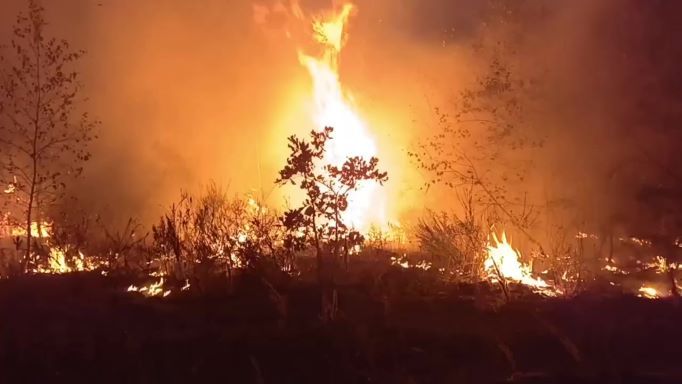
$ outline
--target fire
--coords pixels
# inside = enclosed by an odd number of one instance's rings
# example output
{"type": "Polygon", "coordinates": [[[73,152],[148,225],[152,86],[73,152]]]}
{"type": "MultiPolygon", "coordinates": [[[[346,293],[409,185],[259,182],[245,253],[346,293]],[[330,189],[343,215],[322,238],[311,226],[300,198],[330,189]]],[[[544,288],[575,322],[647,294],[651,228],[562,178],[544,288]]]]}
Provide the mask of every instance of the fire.
{"type": "MultiPolygon", "coordinates": [[[[344,92],[339,75],[339,57],[347,36],[346,25],[354,6],[347,2],[338,13],[314,19],[312,26],[315,41],[323,47],[322,54],[318,56],[311,56],[299,50],[298,55],[299,61],[307,70],[312,78],[314,103],[315,108],[313,122],[318,129],[329,126],[335,128],[333,138],[327,151],[327,162],[340,166],[348,156],[361,156],[365,158],[376,156],[377,148],[363,121],[353,109],[348,95],[344,92]]],[[[381,213],[382,203],[377,195],[377,184],[368,184],[350,195],[348,208],[344,215],[345,221],[359,229],[367,229],[370,219],[377,219],[384,223],[383,217],[370,217],[381,213]]]]}
{"type": "MultiPolygon", "coordinates": [[[[140,287],[134,285],[130,285],[127,289],[128,292],[137,292],[142,294],[147,297],[166,297],[171,294],[171,290],[164,289],[164,278],[160,277],[158,281],[151,283],[148,285],[140,287]]],[[[187,289],[190,287],[187,283],[187,289]]]]}
{"type": "Polygon", "coordinates": [[[487,258],[484,263],[484,268],[488,277],[495,282],[501,278],[517,282],[521,284],[526,285],[545,294],[554,294],[550,286],[543,279],[533,277],[530,265],[524,265],[520,260],[520,253],[512,247],[507,240],[505,232],[503,232],[500,241],[495,233],[492,234],[492,242],[489,241],[487,248],[487,258]]]}
{"type": "Polygon", "coordinates": [[[422,260],[416,263],[410,263],[405,254],[401,257],[391,257],[391,265],[399,267],[405,269],[420,269],[426,271],[432,269],[432,263],[425,260],[422,260]]]}
{"type": "Polygon", "coordinates": [[[639,292],[638,296],[650,299],[654,299],[659,298],[662,296],[660,294],[655,288],[647,286],[643,286],[639,288],[638,292],[639,292]]]}
{"type": "Polygon", "coordinates": [[[622,275],[626,275],[630,273],[622,269],[617,266],[615,260],[608,263],[602,268],[605,270],[612,273],[622,275]]]}
{"type": "Polygon", "coordinates": [[[92,271],[104,266],[106,265],[86,257],[82,252],[78,252],[77,256],[73,257],[70,264],[67,257],[68,249],[65,250],[54,247],[49,248],[49,256],[45,262],[40,264],[33,269],[32,270],[33,273],[48,274],[62,274],[76,272],[92,271]]]}
{"type": "MultiPolygon", "coordinates": [[[[85,256],[81,251],[76,252],[72,249],[68,247],[58,247],[53,244],[52,222],[43,221],[43,222],[31,222],[31,234],[34,239],[42,239],[41,244],[46,247],[47,258],[39,257],[34,265],[26,271],[28,272],[42,274],[62,274],[75,272],[92,271],[106,266],[106,262],[85,256]]],[[[10,225],[3,227],[0,237],[7,236],[24,238],[26,235],[26,228],[22,225],[10,225]]]]}
{"type": "MultiPolygon", "coordinates": [[[[51,229],[52,225],[48,222],[37,222],[35,221],[31,223],[31,236],[35,238],[47,238],[51,237],[51,229]]],[[[21,226],[16,226],[11,229],[10,233],[12,237],[25,237],[27,233],[25,228],[21,226]]]]}
{"type": "MultiPolygon", "coordinates": [[[[67,264],[65,252],[62,251],[55,248],[50,249],[50,254],[47,267],[44,271],[46,273],[58,273],[58,274],[71,272],[72,268],[67,264]]],[[[82,256],[82,254],[78,256],[82,256]]]]}
{"type": "MultiPolygon", "coordinates": [[[[651,268],[655,270],[657,274],[663,274],[667,272],[668,270],[668,264],[665,259],[661,256],[656,256],[653,261],[645,263],[644,262],[644,267],[649,268],[651,268]]],[[[671,263],[670,266],[672,268],[676,268],[676,267],[675,263],[671,263]]]]}
{"type": "MultiPolygon", "coordinates": [[[[154,297],[166,298],[173,293],[173,290],[165,287],[166,283],[164,275],[157,273],[153,273],[149,276],[160,276],[158,281],[152,282],[146,285],[139,286],[132,284],[126,289],[127,292],[132,293],[136,293],[141,294],[147,298],[154,297]]],[[[184,285],[179,288],[181,292],[189,291],[191,286],[189,279],[185,279],[184,285]]]]}

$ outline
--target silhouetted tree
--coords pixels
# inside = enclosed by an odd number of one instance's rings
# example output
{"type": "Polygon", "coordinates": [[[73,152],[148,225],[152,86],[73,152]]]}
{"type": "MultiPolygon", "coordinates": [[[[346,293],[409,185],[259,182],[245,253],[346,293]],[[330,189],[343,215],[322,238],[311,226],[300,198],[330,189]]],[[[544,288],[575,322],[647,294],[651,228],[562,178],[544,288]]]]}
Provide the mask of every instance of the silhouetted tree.
{"type": "Polygon", "coordinates": [[[522,149],[527,153],[533,149],[542,146],[542,140],[530,134],[525,110],[532,101],[530,94],[532,86],[523,80],[516,78],[510,65],[501,60],[499,54],[493,54],[489,67],[479,77],[476,85],[461,92],[451,112],[445,112],[439,108],[434,109],[437,119],[436,133],[420,143],[408,153],[416,165],[427,173],[426,187],[443,186],[459,192],[465,190],[472,194],[472,202],[478,211],[485,212],[486,216],[498,218],[507,222],[525,234],[528,239],[541,249],[541,243],[530,234],[529,227],[535,222],[537,206],[527,200],[523,184],[531,169],[528,163],[516,158],[522,149]]]}
{"type": "Polygon", "coordinates": [[[333,128],[327,127],[323,130],[310,132],[310,142],[293,136],[288,139],[290,152],[287,163],[281,171],[276,182],[281,185],[290,183],[298,186],[305,194],[305,198],[299,207],[288,210],[283,217],[283,224],[288,229],[287,246],[302,247],[309,243],[315,248],[319,278],[324,281],[323,270],[325,252],[333,257],[333,262],[337,262],[342,256],[347,264],[349,252],[363,241],[363,236],[357,231],[349,227],[343,220],[343,214],[348,207],[348,201],[350,193],[357,190],[363,182],[373,181],[382,185],[388,180],[387,173],[378,170],[378,159],[373,157],[368,160],[358,157],[348,157],[341,166],[324,164],[325,146],[328,140],[332,139],[333,128]]]}
{"type": "Polygon", "coordinates": [[[63,193],[67,180],[81,173],[83,163],[89,159],[88,143],[95,138],[93,131],[97,124],[85,114],[78,111],[80,85],[77,72],[72,68],[85,52],[71,50],[68,41],[46,37],[44,9],[36,0],[28,0],[28,15],[22,13],[17,17],[10,48],[0,58],[0,151],[1,180],[24,216],[26,232],[26,250],[23,265],[31,261],[32,232],[31,224],[47,205],[54,203],[63,193]]]}
{"type": "Polygon", "coordinates": [[[531,161],[533,150],[543,147],[544,137],[535,126],[534,113],[537,106],[538,93],[542,91],[541,82],[542,69],[529,75],[520,68],[519,50],[525,35],[516,7],[522,5],[515,1],[495,0],[489,2],[479,36],[474,42],[471,50],[486,64],[478,70],[474,83],[460,91],[449,108],[434,107],[436,123],[434,134],[421,140],[408,154],[414,162],[427,176],[425,188],[440,186],[452,189],[457,195],[465,191],[472,195],[472,202],[478,214],[509,224],[521,232],[542,251],[542,245],[531,233],[530,229],[536,222],[539,205],[528,199],[526,181],[533,170],[531,161]]]}

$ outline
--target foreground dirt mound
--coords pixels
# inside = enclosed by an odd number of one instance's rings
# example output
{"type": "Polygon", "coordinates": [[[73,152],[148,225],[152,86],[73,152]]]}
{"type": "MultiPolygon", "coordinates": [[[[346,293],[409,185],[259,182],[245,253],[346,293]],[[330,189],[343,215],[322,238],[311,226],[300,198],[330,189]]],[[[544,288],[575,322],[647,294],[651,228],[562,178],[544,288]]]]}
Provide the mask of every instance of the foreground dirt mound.
{"type": "Polygon", "coordinates": [[[434,294],[415,294],[385,298],[358,284],[338,288],[340,311],[336,322],[323,325],[319,320],[319,295],[315,287],[293,284],[279,292],[287,304],[284,311],[274,303],[267,289],[254,284],[241,286],[232,294],[177,293],[161,300],[125,293],[126,283],[91,274],[66,276],[38,276],[0,282],[0,382],[121,382],[146,383],[173,382],[274,383],[451,383],[521,382],[536,383],[682,382],[678,351],[682,341],[682,309],[670,301],[654,301],[630,297],[594,298],[588,295],[568,301],[531,298],[491,310],[483,308],[460,286],[434,294]]]}

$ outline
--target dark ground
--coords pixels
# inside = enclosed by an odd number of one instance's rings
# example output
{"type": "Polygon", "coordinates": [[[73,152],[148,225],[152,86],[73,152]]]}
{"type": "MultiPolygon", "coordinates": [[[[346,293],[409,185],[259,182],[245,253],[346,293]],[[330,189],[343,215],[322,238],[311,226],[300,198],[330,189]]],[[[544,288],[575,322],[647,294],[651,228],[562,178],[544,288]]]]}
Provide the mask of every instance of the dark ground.
{"type": "Polygon", "coordinates": [[[191,383],[457,383],[517,382],[522,383],[681,383],[682,308],[669,300],[648,300],[625,296],[608,297],[592,294],[565,301],[528,296],[493,310],[481,296],[497,299],[491,292],[474,294],[474,286],[442,286],[428,294],[409,288],[409,272],[396,271],[398,286],[378,293],[372,284],[352,283],[338,289],[341,312],[337,321],[323,326],[319,319],[319,295],[313,286],[292,282],[279,289],[287,301],[286,320],[277,312],[266,288],[247,278],[238,284],[234,293],[175,293],[165,299],[147,298],[124,292],[128,282],[91,273],[65,276],[33,276],[0,282],[0,383],[40,382],[191,383]]]}

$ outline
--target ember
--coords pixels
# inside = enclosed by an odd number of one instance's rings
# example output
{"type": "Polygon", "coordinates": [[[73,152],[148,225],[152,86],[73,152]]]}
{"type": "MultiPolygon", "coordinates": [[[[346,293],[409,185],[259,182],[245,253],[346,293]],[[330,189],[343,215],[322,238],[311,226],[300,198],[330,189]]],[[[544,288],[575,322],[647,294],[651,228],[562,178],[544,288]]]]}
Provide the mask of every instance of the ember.
{"type": "Polygon", "coordinates": [[[171,294],[171,290],[164,289],[164,278],[162,277],[157,281],[144,286],[139,287],[135,285],[130,285],[127,289],[128,292],[137,292],[142,294],[147,297],[166,297],[171,294]]]}

